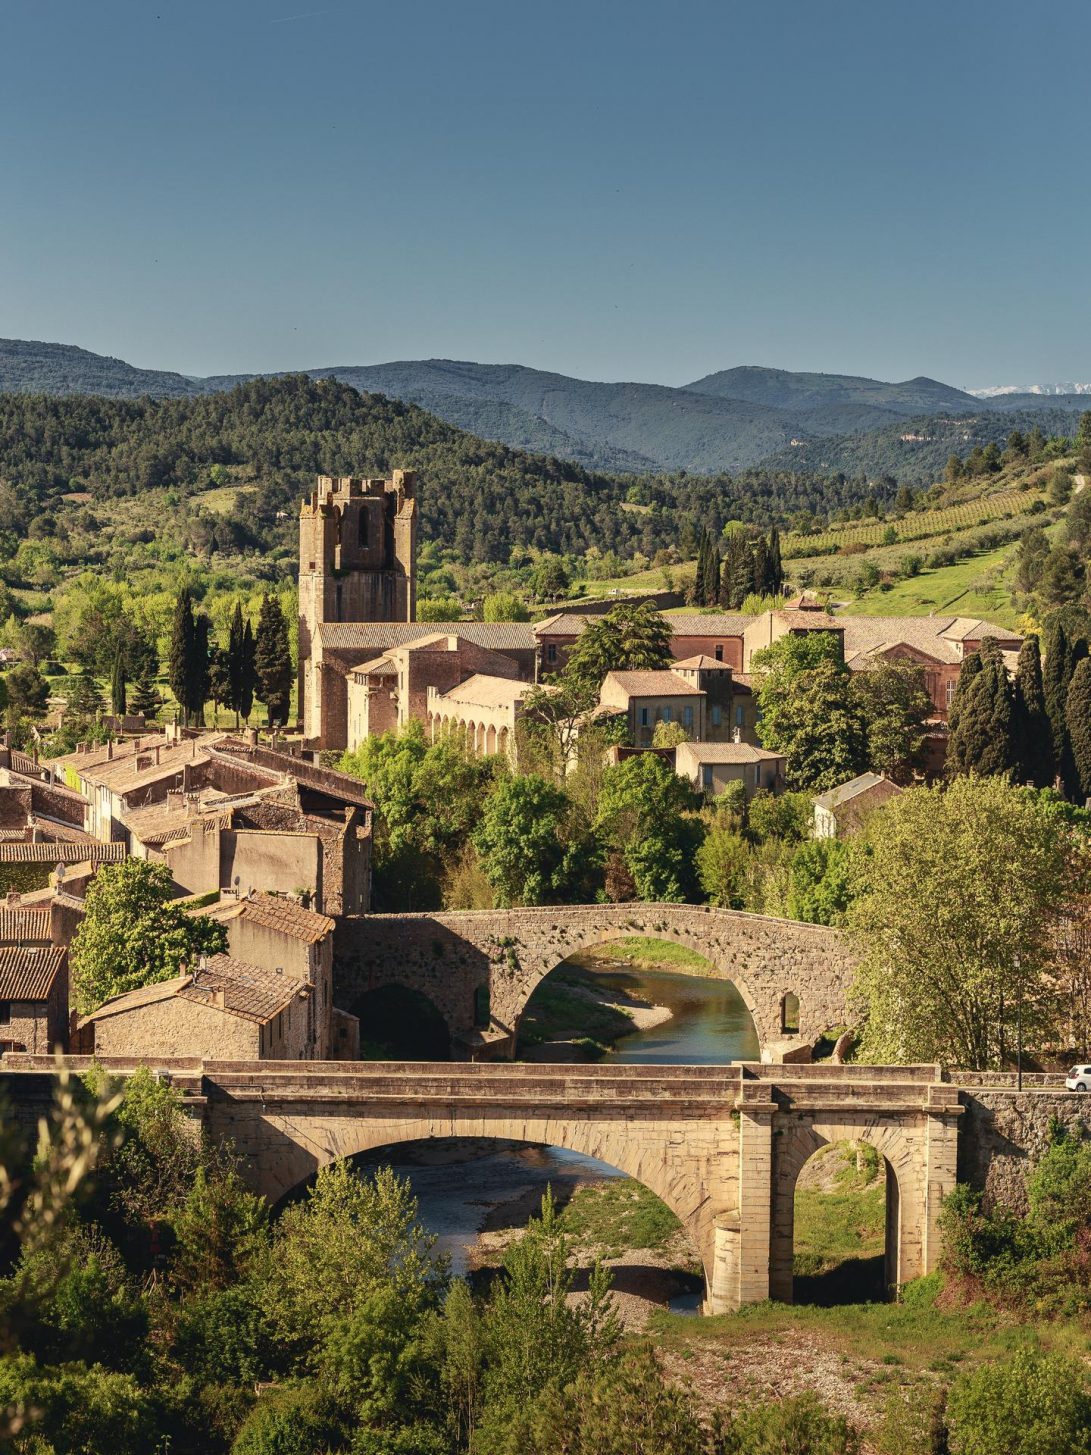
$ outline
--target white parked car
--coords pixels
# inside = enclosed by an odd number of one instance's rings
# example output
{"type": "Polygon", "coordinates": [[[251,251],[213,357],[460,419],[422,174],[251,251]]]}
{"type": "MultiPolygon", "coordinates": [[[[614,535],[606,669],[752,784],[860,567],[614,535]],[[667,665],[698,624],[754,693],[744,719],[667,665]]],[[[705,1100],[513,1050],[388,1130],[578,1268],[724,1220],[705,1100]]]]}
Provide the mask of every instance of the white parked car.
{"type": "Polygon", "coordinates": [[[1086,1092],[1091,1090],[1091,1065],[1078,1065],[1071,1068],[1071,1071],[1065,1082],[1066,1089],[1071,1091],[1086,1092]]]}

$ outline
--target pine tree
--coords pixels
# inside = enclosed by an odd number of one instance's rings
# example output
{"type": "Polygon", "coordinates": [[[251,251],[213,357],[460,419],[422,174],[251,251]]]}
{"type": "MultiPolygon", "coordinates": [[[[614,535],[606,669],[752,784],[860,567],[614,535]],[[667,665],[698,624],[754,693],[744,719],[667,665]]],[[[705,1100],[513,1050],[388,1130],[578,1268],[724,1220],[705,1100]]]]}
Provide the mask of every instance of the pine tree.
{"type": "Polygon", "coordinates": [[[1051,725],[1046,710],[1041,658],[1038,636],[1030,635],[1024,641],[1020,651],[1015,682],[1015,724],[1016,766],[1019,779],[1036,787],[1049,786],[1054,780],[1055,766],[1051,725]]]}
{"type": "Polygon", "coordinates": [[[257,696],[266,706],[270,724],[285,724],[288,718],[293,672],[287,624],[278,600],[268,594],[263,598],[256,637],[255,664],[257,683],[257,696]]]}
{"type": "Polygon", "coordinates": [[[127,709],[127,684],[124,657],[120,646],[116,649],[111,680],[111,710],[115,717],[124,717],[127,709]]]}
{"type": "Polygon", "coordinates": [[[154,718],[162,705],[162,699],[150,675],[145,674],[138,677],[134,685],[130,706],[133,713],[142,715],[147,719],[154,718]]]}
{"type": "Polygon", "coordinates": [[[168,682],[177,701],[183,723],[189,724],[194,691],[193,685],[196,639],[192,590],[184,585],[178,592],[173,613],[168,670],[168,682]]]}
{"type": "Polygon", "coordinates": [[[1075,771],[1075,782],[1070,789],[1070,796],[1077,796],[1084,801],[1091,796],[1091,659],[1084,657],[1077,665],[1070,681],[1066,698],[1066,725],[1075,771]]]}

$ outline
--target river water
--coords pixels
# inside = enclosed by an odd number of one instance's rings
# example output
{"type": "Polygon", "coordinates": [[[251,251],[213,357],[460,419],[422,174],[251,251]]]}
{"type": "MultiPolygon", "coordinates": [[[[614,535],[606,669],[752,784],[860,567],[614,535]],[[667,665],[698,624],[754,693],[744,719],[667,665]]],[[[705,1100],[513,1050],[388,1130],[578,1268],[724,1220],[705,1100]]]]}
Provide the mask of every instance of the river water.
{"type": "MultiPolygon", "coordinates": [[[[484,1145],[451,1142],[392,1149],[392,1167],[411,1182],[419,1203],[420,1222],[437,1236],[439,1249],[449,1256],[454,1271],[461,1274],[476,1265],[478,1239],[483,1230],[522,1227],[549,1185],[562,1205],[578,1186],[625,1175],[610,1166],[565,1149],[500,1143],[484,1145]]],[[[589,973],[606,988],[672,1010],[671,1020],[624,1036],[604,1059],[618,1064],[721,1064],[758,1058],[758,1044],[752,1021],[736,989],[727,981],[663,970],[597,969],[589,973]]],[[[693,1308],[697,1297],[683,1294],[672,1306],[693,1308]]]]}

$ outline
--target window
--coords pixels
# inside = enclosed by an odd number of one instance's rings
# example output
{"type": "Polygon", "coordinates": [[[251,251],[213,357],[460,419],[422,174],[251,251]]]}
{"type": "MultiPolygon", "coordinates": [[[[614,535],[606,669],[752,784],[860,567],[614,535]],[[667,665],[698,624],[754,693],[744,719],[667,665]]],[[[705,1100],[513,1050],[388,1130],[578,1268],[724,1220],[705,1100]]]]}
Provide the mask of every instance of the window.
{"type": "Polygon", "coordinates": [[[476,1028],[487,1029],[491,1023],[490,992],[488,984],[476,986],[474,993],[474,1024],[476,1028]]]}
{"type": "Polygon", "coordinates": [[[668,723],[672,720],[672,708],[668,705],[663,707],[662,712],[662,718],[663,722],[668,723]]]}
{"type": "Polygon", "coordinates": [[[737,726],[743,726],[745,718],[745,711],[742,705],[736,707],[735,712],[735,722],[737,726]]]}
{"type": "Polygon", "coordinates": [[[649,721],[648,711],[649,711],[647,707],[640,708],[640,726],[647,726],[649,721]]]}
{"type": "Polygon", "coordinates": [[[555,644],[547,644],[545,651],[546,661],[551,664],[555,663],[557,659],[557,648],[555,644]]]}
{"type": "Polygon", "coordinates": [[[955,680],[950,680],[946,683],[945,692],[945,699],[947,710],[951,708],[956,687],[955,680]]]}
{"type": "Polygon", "coordinates": [[[685,727],[692,727],[693,721],[693,707],[688,705],[683,708],[682,720],[685,727]]]}
{"type": "Polygon", "coordinates": [[[721,662],[724,660],[724,648],[722,644],[717,644],[715,647],[715,660],[721,662]]]}
{"type": "Polygon", "coordinates": [[[702,787],[707,790],[713,788],[713,770],[712,766],[707,764],[702,766],[702,787]]]}
{"type": "Polygon", "coordinates": [[[335,609],[338,616],[340,616],[342,609],[342,600],[343,590],[342,585],[338,583],[335,589],[335,596],[336,602],[335,609]]]}
{"type": "Polygon", "coordinates": [[[714,704],[710,708],[711,723],[713,727],[719,727],[721,724],[721,706],[714,704]]]}
{"type": "Polygon", "coordinates": [[[368,515],[366,506],[361,506],[358,516],[358,546],[361,548],[366,548],[368,544],[368,515]]]}
{"type": "Polygon", "coordinates": [[[11,1001],[0,1001],[0,1025],[10,1025],[11,1021],[11,1001]]]}

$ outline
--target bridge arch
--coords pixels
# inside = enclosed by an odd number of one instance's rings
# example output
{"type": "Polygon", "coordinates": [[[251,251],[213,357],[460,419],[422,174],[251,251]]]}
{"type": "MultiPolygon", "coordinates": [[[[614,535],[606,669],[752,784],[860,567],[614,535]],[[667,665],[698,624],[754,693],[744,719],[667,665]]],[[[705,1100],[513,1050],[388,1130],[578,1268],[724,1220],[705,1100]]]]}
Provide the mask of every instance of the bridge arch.
{"type": "Polygon", "coordinates": [[[335,937],[335,999],[348,1006],[361,989],[398,982],[425,990],[444,1012],[460,1059],[499,1059],[513,1054],[517,1028],[531,994],[544,977],[574,953],[608,941],[636,935],[679,942],[695,950],[737,987],[753,1020],[763,1052],[779,1043],[808,1043],[850,1019],[847,1003],[856,960],[838,930],[700,905],[629,903],[523,909],[343,917],[335,937]],[[483,1028],[475,1025],[475,992],[483,983],[488,985],[491,1023],[483,1028]],[[798,997],[798,1029],[781,1029],[787,996],[798,997]]]}

